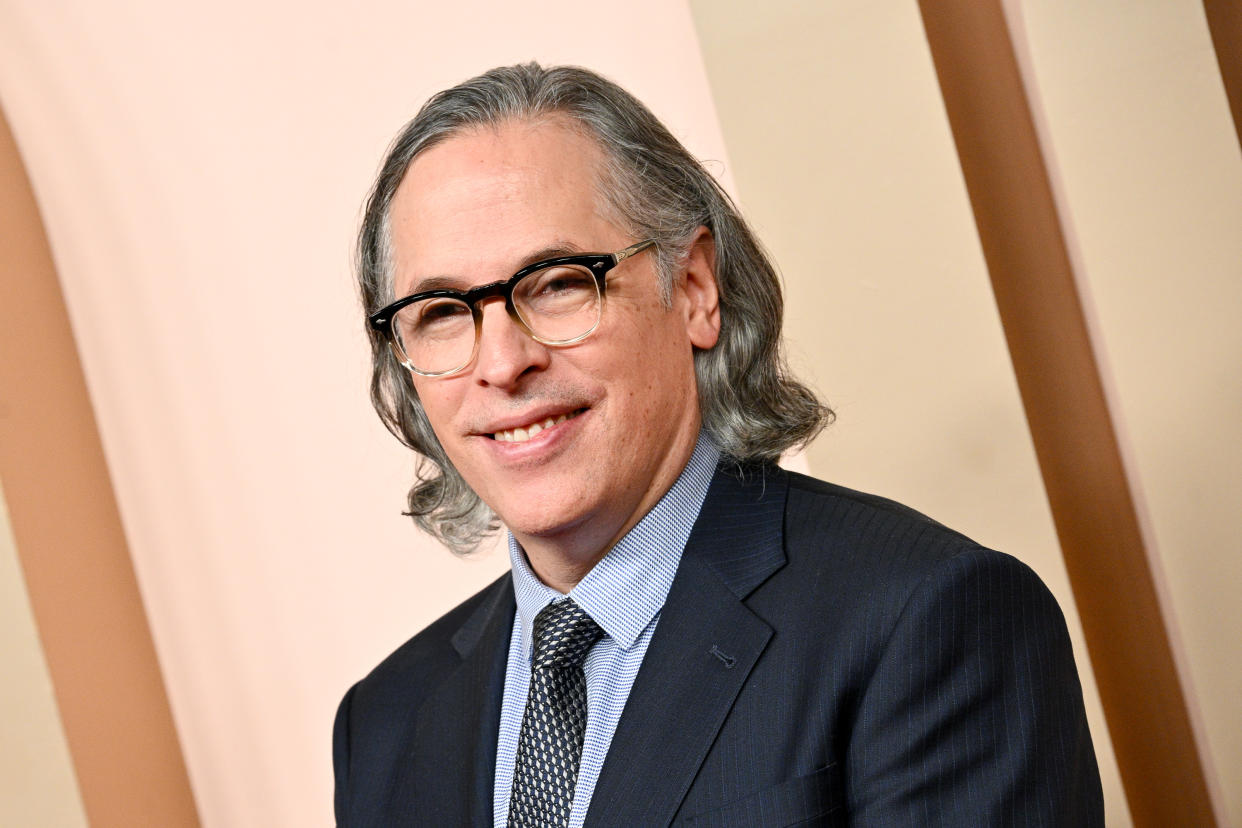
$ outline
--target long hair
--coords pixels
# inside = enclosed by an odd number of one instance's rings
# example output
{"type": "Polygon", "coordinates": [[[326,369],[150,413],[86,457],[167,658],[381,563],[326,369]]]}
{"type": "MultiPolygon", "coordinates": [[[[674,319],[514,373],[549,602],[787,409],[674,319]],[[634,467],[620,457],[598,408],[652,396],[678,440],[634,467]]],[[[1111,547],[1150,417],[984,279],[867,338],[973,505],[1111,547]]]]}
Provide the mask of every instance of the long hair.
{"type": "MultiPolygon", "coordinates": [[[[613,221],[634,238],[657,240],[657,269],[662,294],[667,302],[678,266],[699,226],[706,226],[713,235],[722,329],[716,346],[694,353],[702,425],[725,456],[740,462],[775,460],[784,450],[807,443],[834,418],[813,392],[790,376],[782,350],[783,298],[779,279],[763,249],[721,186],[640,101],[612,82],[591,71],[575,67],[544,67],[530,63],[494,69],[432,97],[403,129],[390,148],[369,196],[358,239],[356,268],[364,307],[369,313],[393,301],[392,249],[389,217],[391,202],[411,163],[422,152],[463,131],[555,116],[597,141],[605,156],[596,185],[613,221]]],[[[385,338],[366,326],[372,349],[371,401],[388,430],[423,457],[408,497],[409,516],[456,552],[469,552],[499,523],[452,465],[423,412],[408,371],[396,361],[385,338]]]]}

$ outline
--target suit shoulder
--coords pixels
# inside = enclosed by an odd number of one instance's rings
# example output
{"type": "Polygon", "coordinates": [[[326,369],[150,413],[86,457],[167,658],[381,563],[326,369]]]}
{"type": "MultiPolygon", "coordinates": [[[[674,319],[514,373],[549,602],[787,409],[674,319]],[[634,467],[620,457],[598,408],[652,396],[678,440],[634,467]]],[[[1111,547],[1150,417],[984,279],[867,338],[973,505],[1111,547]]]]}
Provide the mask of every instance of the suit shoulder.
{"type": "Polygon", "coordinates": [[[811,527],[819,534],[830,528],[850,533],[856,539],[860,536],[876,539],[885,535],[895,536],[925,544],[954,550],[951,554],[971,547],[982,549],[975,541],[912,508],[893,500],[817,479],[794,472],[789,472],[790,492],[787,522],[794,522],[794,528],[811,527]]]}
{"type": "Polygon", "coordinates": [[[1036,574],[1026,564],[1009,555],[989,548],[909,507],[892,500],[790,472],[790,485],[785,518],[785,543],[794,568],[808,567],[831,570],[844,582],[875,595],[885,593],[901,603],[928,578],[934,581],[987,573],[1003,573],[1046,589],[1036,574]]]}
{"type": "Polygon", "coordinates": [[[477,620],[481,610],[487,605],[503,598],[511,583],[511,576],[507,572],[495,581],[443,615],[404,643],[382,661],[356,685],[355,694],[365,700],[376,701],[394,691],[407,698],[411,688],[436,682],[447,671],[460,662],[461,658],[454,645],[454,637],[468,630],[468,625],[477,620]]]}
{"type": "Polygon", "coordinates": [[[506,574],[438,619],[391,654],[346,693],[339,706],[334,725],[333,752],[336,781],[337,824],[362,825],[391,824],[379,815],[389,804],[388,779],[410,759],[422,708],[469,663],[471,652],[482,652],[486,663],[506,645],[513,604],[511,577],[506,574]]]}

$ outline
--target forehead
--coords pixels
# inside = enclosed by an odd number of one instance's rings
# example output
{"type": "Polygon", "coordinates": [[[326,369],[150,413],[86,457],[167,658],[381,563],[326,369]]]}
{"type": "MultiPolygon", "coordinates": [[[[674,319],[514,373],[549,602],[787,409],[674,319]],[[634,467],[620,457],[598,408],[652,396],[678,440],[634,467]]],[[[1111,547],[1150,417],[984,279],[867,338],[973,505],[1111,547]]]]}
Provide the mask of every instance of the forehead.
{"type": "Polygon", "coordinates": [[[446,140],[419,155],[411,165],[394,198],[390,212],[397,295],[419,278],[460,276],[469,283],[494,280],[521,266],[529,252],[566,242],[588,250],[624,239],[603,214],[598,185],[602,154],[596,142],[557,119],[541,119],[470,130],[446,140]]]}

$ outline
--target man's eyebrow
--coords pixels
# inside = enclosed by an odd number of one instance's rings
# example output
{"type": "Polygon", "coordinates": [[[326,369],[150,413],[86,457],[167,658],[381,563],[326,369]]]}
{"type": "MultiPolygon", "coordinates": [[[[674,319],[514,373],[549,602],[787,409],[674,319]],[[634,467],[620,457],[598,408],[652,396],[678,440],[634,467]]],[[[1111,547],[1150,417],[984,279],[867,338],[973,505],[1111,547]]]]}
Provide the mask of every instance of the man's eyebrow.
{"type": "Polygon", "coordinates": [[[564,256],[578,255],[584,252],[582,248],[572,242],[564,241],[559,241],[548,246],[532,252],[523,258],[520,262],[518,270],[541,261],[564,256]]]}
{"type": "Polygon", "coordinates": [[[434,276],[420,280],[411,286],[406,295],[412,295],[434,290],[447,289],[457,290],[463,292],[468,288],[463,279],[445,276],[434,276]]]}
{"type": "Polygon", "coordinates": [[[570,241],[558,241],[550,245],[531,252],[519,259],[513,273],[485,282],[450,276],[431,276],[414,283],[406,295],[412,295],[434,290],[449,289],[465,292],[472,284],[484,284],[507,279],[518,271],[532,264],[554,258],[582,254],[584,249],[570,241]]]}

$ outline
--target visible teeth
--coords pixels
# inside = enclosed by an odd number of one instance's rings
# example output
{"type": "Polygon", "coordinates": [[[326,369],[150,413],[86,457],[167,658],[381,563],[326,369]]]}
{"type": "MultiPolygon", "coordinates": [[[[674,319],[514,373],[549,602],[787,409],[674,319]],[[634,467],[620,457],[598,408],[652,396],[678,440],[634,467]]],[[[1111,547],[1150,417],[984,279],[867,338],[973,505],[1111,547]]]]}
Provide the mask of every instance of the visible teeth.
{"type": "Polygon", "coordinates": [[[496,432],[493,437],[498,441],[509,442],[525,442],[535,437],[543,431],[564,422],[574,415],[568,414],[562,414],[554,418],[550,416],[543,421],[531,424],[524,428],[520,427],[515,429],[496,432]]]}

